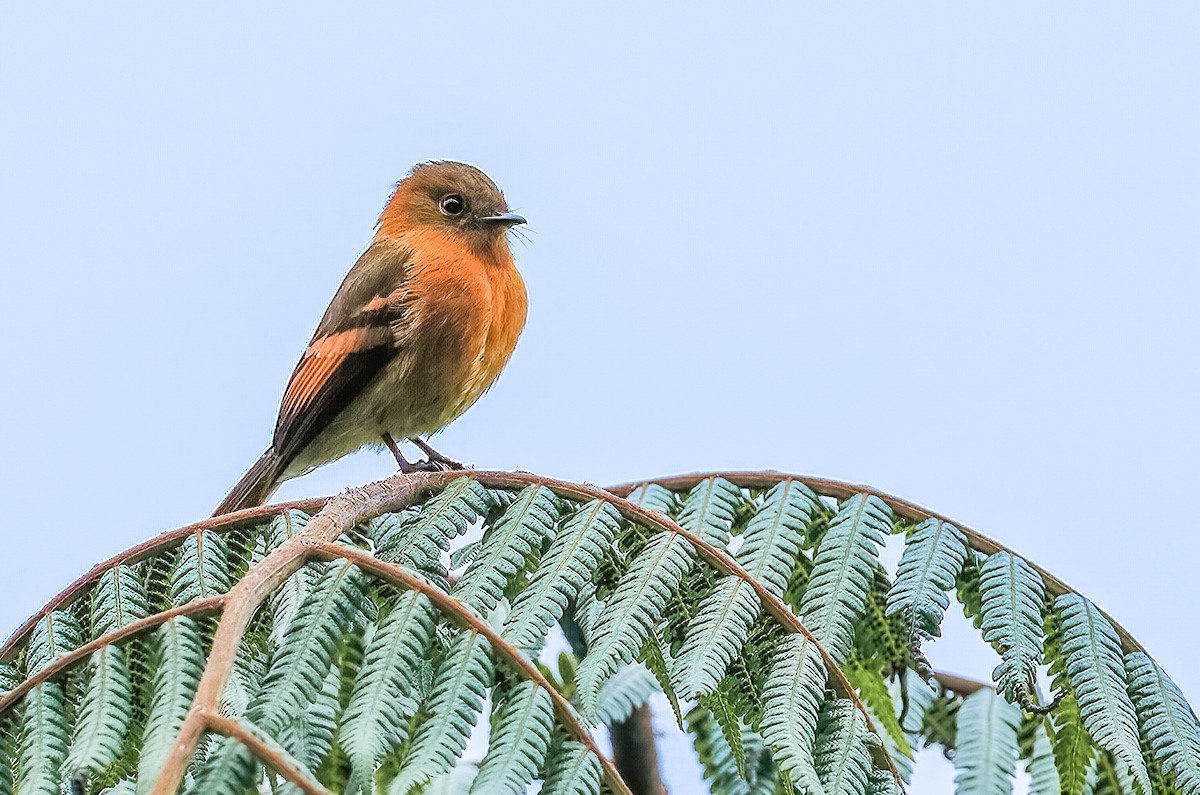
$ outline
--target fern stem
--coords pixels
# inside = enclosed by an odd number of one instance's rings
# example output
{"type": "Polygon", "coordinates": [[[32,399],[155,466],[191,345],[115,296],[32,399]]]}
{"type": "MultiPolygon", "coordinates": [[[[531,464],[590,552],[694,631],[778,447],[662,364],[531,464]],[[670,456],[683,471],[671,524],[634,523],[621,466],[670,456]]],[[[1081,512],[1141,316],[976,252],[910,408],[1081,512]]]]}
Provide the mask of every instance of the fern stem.
{"type": "Polygon", "coordinates": [[[206,728],[234,739],[248,748],[259,760],[309,795],[331,795],[330,791],[310,779],[301,771],[295,768],[287,757],[277,749],[271,747],[238,721],[210,712],[202,712],[202,716],[206,728]]]}
{"type": "Polygon", "coordinates": [[[65,671],[91,657],[93,653],[101,648],[123,642],[150,631],[178,616],[190,616],[219,611],[223,608],[225,599],[224,595],[194,601],[179,607],[142,618],[104,635],[59,657],[0,698],[0,717],[34,687],[59,676],[65,671]]]}
{"type": "Polygon", "coordinates": [[[573,735],[573,739],[585,746],[597,757],[613,790],[624,795],[633,795],[613,764],[602,752],[570,704],[543,675],[517,648],[501,637],[487,622],[471,611],[460,601],[421,577],[399,566],[382,561],[361,550],[328,542],[313,545],[311,552],[314,557],[326,560],[349,560],[367,573],[406,589],[421,592],[442,612],[464,628],[473,631],[488,641],[493,650],[528,680],[533,682],[546,691],[563,726],[573,735]]]}

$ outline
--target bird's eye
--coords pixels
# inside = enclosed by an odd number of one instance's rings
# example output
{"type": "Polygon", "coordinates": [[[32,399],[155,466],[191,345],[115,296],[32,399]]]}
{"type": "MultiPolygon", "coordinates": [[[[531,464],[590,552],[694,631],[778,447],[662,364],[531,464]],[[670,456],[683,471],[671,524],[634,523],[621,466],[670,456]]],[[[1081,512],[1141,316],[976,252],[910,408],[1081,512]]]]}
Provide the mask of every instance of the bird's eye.
{"type": "Polygon", "coordinates": [[[440,203],[440,208],[444,214],[452,216],[461,214],[465,208],[465,202],[461,196],[457,194],[452,194],[444,197],[440,203]]]}

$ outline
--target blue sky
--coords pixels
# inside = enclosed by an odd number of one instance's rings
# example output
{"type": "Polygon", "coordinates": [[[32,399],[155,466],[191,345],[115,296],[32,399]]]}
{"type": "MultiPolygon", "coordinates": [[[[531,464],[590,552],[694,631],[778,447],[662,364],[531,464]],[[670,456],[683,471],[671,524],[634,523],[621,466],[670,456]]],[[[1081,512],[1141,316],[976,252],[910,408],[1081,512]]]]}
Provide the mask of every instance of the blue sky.
{"type": "MultiPolygon", "coordinates": [[[[391,185],[419,160],[454,157],[485,167],[531,224],[514,249],[532,295],[529,325],[514,360],[492,393],[438,439],[447,452],[486,468],[517,468],[597,483],[701,469],[774,468],[866,482],[937,509],[1004,541],[1081,590],[1129,627],[1193,698],[1200,698],[1189,606],[1200,601],[1194,507],[1200,475],[1197,273],[1200,251],[1200,12],[1194,4],[742,4],[663,7],[514,4],[236,8],[136,4],[58,9],[11,4],[0,17],[0,280],[6,300],[0,323],[9,376],[0,397],[4,426],[1,627],[11,628],[91,564],[158,532],[205,516],[267,442],[284,382],[337,283],[364,245],[391,185]]],[[[280,499],[319,494],[390,474],[389,458],[364,452],[284,487],[280,499]]],[[[952,631],[930,651],[937,666],[985,677],[995,663],[990,651],[952,631]]]]}

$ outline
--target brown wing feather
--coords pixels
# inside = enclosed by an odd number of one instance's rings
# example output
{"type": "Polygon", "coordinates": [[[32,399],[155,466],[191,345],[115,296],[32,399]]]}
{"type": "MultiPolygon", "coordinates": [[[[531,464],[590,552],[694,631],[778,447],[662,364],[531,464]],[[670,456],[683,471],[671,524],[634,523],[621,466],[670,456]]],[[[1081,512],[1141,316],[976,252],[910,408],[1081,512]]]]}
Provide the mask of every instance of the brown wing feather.
{"type": "Polygon", "coordinates": [[[395,330],[404,323],[403,287],[409,254],[391,243],[379,242],[367,249],[347,275],[326,312],[312,340],[290,378],[282,403],[272,446],[285,467],[332,422],[379,373],[394,355],[395,330]]]}

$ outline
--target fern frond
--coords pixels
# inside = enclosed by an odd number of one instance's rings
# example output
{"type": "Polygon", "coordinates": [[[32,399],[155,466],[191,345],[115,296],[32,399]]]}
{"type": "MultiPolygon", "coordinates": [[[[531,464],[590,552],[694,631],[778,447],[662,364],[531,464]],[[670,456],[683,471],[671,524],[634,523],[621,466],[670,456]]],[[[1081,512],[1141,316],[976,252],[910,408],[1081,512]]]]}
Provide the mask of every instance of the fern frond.
{"type": "Polygon", "coordinates": [[[365,600],[366,577],[352,563],[344,562],[328,568],[302,602],[287,634],[276,649],[260,690],[246,710],[249,721],[268,734],[276,735],[307,708],[322,687],[331,665],[338,640],[351,626],[365,600]]]}
{"type": "MultiPolygon", "coordinates": [[[[337,730],[340,707],[340,673],[335,666],[327,674],[324,685],[307,709],[280,734],[278,745],[305,770],[316,770],[332,750],[334,736],[337,730]]],[[[288,782],[279,788],[278,795],[300,795],[303,791],[298,785],[288,782]]]]}
{"type": "Polygon", "coordinates": [[[824,700],[827,675],[825,665],[816,644],[802,634],[790,634],[778,641],[770,657],[767,678],[763,687],[763,698],[766,705],[760,728],[763,739],[772,752],[776,764],[794,784],[812,787],[819,779],[813,763],[820,708],[824,700]]]}
{"type": "Polygon", "coordinates": [[[1155,760],[1183,795],[1195,795],[1200,792],[1200,723],[1178,687],[1156,662],[1143,652],[1135,652],[1126,656],[1125,661],[1129,690],[1135,705],[1142,733],[1155,760]]]}
{"type": "MultiPolygon", "coordinates": [[[[270,638],[277,645],[284,639],[301,604],[319,575],[320,568],[316,565],[306,565],[301,567],[276,588],[271,594],[270,603],[272,616],[270,638]]],[[[265,554],[301,532],[307,525],[309,517],[301,511],[291,510],[275,516],[266,534],[265,554]]]]}
{"type": "Polygon", "coordinates": [[[69,730],[67,723],[67,700],[62,685],[56,682],[45,682],[33,688],[25,697],[16,769],[16,791],[22,795],[60,795],[62,780],[60,770],[68,754],[69,730]]]}
{"type": "Polygon", "coordinates": [[[1030,779],[1029,788],[1030,795],[1062,795],[1059,775],[1055,762],[1053,748],[1045,727],[1045,718],[1038,716],[1032,750],[1027,766],[1027,773],[1030,779]]]}
{"type": "Polygon", "coordinates": [[[982,635],[1001,655],[1002,663],[992,672],[998,691],[1009,701],[1030,707],[1037,666],[1043,655],[1042,641],[1044,586],[1040,575],[1023,559],[1006,552],[998,552],[988,557],[981,566],[979,585],[982,635]]]}
{"type": "Polygon", "coordinates": [[[227,592],[231,586],[228,548],[222,536],[217,532],[201,530],[187,537],[179,547],[179,557],[171,575],[170,586],[171,600],[174,605],[182,605],[193,600],[215,596],[227,592]]]}
{"type": "MultiPolygon", "coordinates": [[[[712,593],[705,597],[687,629],[684,644],[676,662],[676,677],[685,696],[701,695],[712,691],[723,676],[730,662],[742,649],[751,625],[761,612],[761,603],[753,588],[739,577],[731,575],[721,579],[712,593]]],[[[785,480],[774,487],[765,495],[762,507],[748,522],[736,560],[747,572],[774,593],[782,594],[803,540],[806,526],[817,507],[816,497],[807,487],[797,481],[785,480]]]]}
{"type": "Polygon", "coordinates": [[[658,484],[652,483],[647,483],[638,486],[631,492],[627,500],[647,510],[668,515],[673,514],[677,505],[677,499],[675,493],[658,484]]]}
{"type": "Polygon", "coordinates": [[[83,771],[90,777],[118,760],[131,719],[130,707],[133,702],[133,690],[125,650],[111,646],[105,646],[93,653],[88,664],[89,676],[73,734],[73,740],[63,771],[66,778],[83,771]]]}
{"type": "Polygon", "coordinates": [[[0,719],[0,795],[14,795],[13,765],[16,740],[16,728],[11,718],[0,719]]]}
{"type": "Polygon", "coordinates": [[[376,547],[376,557],[434,575],[441,573],[440,553],[449,548],[450,541],[463,533],[475,522],[498,504],[497,494],[467,477],[454,480],[418,511],[386,515],[369,523],[368,532],[376,547]]]}
{"type": "Polygon", "coordinates": [[[888,594],[886,612],[888,616],[898,615],[903,617],[907,625],[910,645],[919,647],[921,641],[940,636],[940,623],[949,604],[948,591],[952,588],[965,562],[968,550],[965,536],[954,526],[939,519],[931,518],[919,524],[908,539],[897,570],[897,575],[888,594]]]}
{"type": "Polygon", "coordinates": [[[717,477],[703,480],[690,490],[678,516],[678,525],[720,549],[725,549],[729,544],[732,527],[739,508],[745,500],[739,488],[724,478],[717,477]]]}
{"type": "MultiPolygon", "coordinates": [[[[875,725],[884,730],[881,739],[890,756],[894,759],[902,759],[911,766],[913,752],[908,737],[901,724],[897,708],[887,684],[881,674],[853,661],[842,668],[843,672],[847,679],[854,687],[863,703],[867,707],[875,725]]],[[[928,690],[927,686],[921,685],[923,689],[928,690]]]]}
{"type": "Polygon", "coordinates": [[[220,713],[228,717],[243,717],[255,694],[259,691],[267,669],[267,660],[264,653],[243,639],[231,670],[229,679],[222,693],[220,704],[220,713]]]}
{"type": "Polygon", "coordinates": [[[546,773],[540,795],[600,795],[601,768],[598,760],[587,747],[576,741],[560,737],[551,747],[546,765],[546,773]]]}
{"type": "Polygon", "coordinates": [[[535,549],[539,549],[545,539],[551,536],[561,513],[560,501],[550,490],[542,486],[531,485],[520,492],[494,525],[485,532],[476,558],[459,580],[453,590],[454,596],[480,615],[488,615],[497,605],[509,580],[523,565],[526,559],[535,549]]]}
{"type": "Polygon", "coordinates": [[[187,616],[179,616],[164,623],[154,635],[156,656],[149,711],[145,724],[138,767],[138,795],[149,792],[165,760],[175,743],[177,734],[189,710],[205,664],[205,656],[199,624],[187,616]]]}
{"type": "Polygon", "coordinates": [[[390,750],[400,746],[407,737],[409,719],[417,712],[418,697],[413,688],[414,674],[433,636],[435,615],[433,605],[420,592],[411,591],[402,593],[393,609],[378,625],[370,635],[343,720],[339,740],[350,762],[351,772],[346,793],[373,792],[373,780],[377,766],[390,750]]]}
{"type": "Polygon", "coordinates": [[[550,697],[544,689],[532,681],[522,681],[513,687],[505,686],[493,691],[496,701],[491,726],[488,749],[471,787],[471,792],[486,795],[517,795],[525,792],[545,763],[554,724],[554,717],[550,697]]]}
{"type": "Polygon", "coordinates": [[[710,782],[711,795],[750,795],[750,788],[739,769],[736,754],[728,738],[710,710],[699,704],[684,717],[705,780],[710,782]]]}
{"type": "Polygon", "coordinates": [[[824,704],[819,721],[814,756],[815,767],[825,795],[859,795],[865,792],[871,777],[872,768],[870,745],[880,742],[868,729],[863,713],[849,699],[832,699],[824,704]]]}
{"type": "Polygon", "coordinates": [[[551,626],[560,620],[569,602],[592,577],[619,529],[621,516],[614,506],[604,500],[595,500],[578,509],[568,517],[526,585],[514,601],[504,625],[503,636],[519,648],[534,655],[540,649],[551,626]]]}
{"type": "Polygon", "coordinates": [[[145,585],[136,566],[116,565],[101,575],[92,594],[91,612],[93,635],[97,637],[114,631],[149,614],[149,605],[145,585]]]}
{"type": "Polygon", "coordinates": [[[624,666],[604,682],[600,689],[596,714],[598,722],[609,725],[625,721],[638,708],[646,704],[652,694],[659,689],[656,678],[644,665],[635,663],[624,666]]]}
{"type": "Polygon", "coordinates": [[[1062,632],[1062,652],[1066,659],[1066,670],[1078,701],[1083,724],[1098,746],[1112,752],[1118,760],[1129,767],[1144,795],[1151,795],[1148,773],[1139,747],[1136,714],[1126,689],[1125,672],[1120,641],[1111,625],[1091,602],[1076,594],[1070,593],[1058,597],[1054,604],[1061,618],[1062,632]]]}
{"type": "Polygon", "coordinates": [[[801,619],[829,654],[839,663],[846,662],[852,643],[854,622],[864,610],[868,593],[872,587],[879,549],[891,528],[891,509],[878,497],[858,494],[842,503],[818,546],[809,583],[801,602],[801,619]]]}
{"type": "Polygon", "coordinates": [[[417,729],[410,751],[404,759],[399,773],[388,788],[389,795],[407,795],[412,789],[453,768],[456,759],[462,754],[492,679],[491,649],[486,639],[474,632],[462,631],[453,640],[435,673],[432,690],[421,710],[426,716],[417,729]]]}
{"type": "Polygon", "coordinates": [[[888,770],[873,769],[869,775],[868,782],[867,795],[901,795],[902,792],[895,779],[888,770]]]}
{"type": "Polygon", "coordinates": [[[957,795],[1008,795],[1012,792],[1018,752],[1017,734],[1021,721],[1021,711],[1017,706],[1004,700],[994,690],[983,688],[965,699],[958,713],[956,724],[958,744],[954,760],[955,768],[959,771],[955,779],[957,795]]]}
{"type": "MultiPolygon", "coordinates": [[[[236,738],[220,736],[192,783],[185,789],[185,795],[251,795],[255,790],[254,785],[261,777],[261,768],[251,751],[236,738]]],[[[143,779],[139,774],[138,785],[140,789],[143,779]]]]}
{"type": "Polygon", "coordinates": [[[25,654],[25,669],[29,675],[33,675],[47,666],[59,657],[77,648],[82,643],[82,632],[78,620],[71,612],[64,610],[56,610],[49,613],[34,625],[31,631],[25,654]]]}

